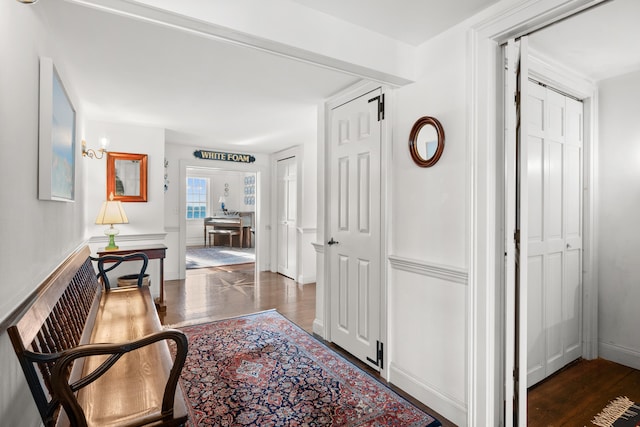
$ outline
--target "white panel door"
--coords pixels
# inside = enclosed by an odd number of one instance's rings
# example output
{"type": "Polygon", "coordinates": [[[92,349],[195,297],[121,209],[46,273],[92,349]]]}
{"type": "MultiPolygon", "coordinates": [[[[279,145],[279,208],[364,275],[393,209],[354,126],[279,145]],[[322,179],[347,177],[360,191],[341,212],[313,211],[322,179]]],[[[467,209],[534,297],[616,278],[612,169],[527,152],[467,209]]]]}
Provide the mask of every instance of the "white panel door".
{"type": "Polygon", "coordinates": [[[297,171],[296,158],[293,157],[277,161],[277,199],[278,203],[277,210],[278,220],[277,251],[277,272],[295,280],[296,278],[296,264],[297,246],[296,242],[297,212],[297,171]]]}
{"type": "Polygon", "coordinates": [[[381,125],[378,114],[378,100],[382,91],[378,89],[332,109],[328,167],[329,181],[329,240],[327,249],[330,269],[331,341],[379,370],[382,363],[379,359],[381,282],[381,195],[380,166],[381,138],[381,125]]]}
{"type": "Polygon", "coordinates": [[[528,386],[537,383],[581,355],[581,256],[582,204],[581,193],[582,171],[582,104],[535,82],[529,82],[528,113],[528,191],[529,198],[528,281],[528,313],[527,317],[528,339],[528,386]]]}

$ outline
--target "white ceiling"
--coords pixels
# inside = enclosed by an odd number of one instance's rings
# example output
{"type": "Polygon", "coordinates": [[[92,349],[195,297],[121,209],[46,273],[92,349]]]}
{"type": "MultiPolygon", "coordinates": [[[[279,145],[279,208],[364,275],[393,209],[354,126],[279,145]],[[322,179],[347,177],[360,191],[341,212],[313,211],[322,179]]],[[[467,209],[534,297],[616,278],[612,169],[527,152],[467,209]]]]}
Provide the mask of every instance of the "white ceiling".
{"type": "Polygon", "coordinates": [[[394,39],[416,46],[449,28],[461,22],[497,2],[497,0],[466,0],[462,1],[424,0],[321,0],[291,0],[298,3],[387,36],[394,39]]]}
{"type": "MultiPolygon", "coordinates": [[[[356,76],[331,69],[274,55],[267,52],[116,14],[83,5],[79,1],[43,0],[35,4],[53,32],[65,61],[65,77],[82,100],[86,117],[91,120],[140,124],[165,128],[167,141],[204,148],[213,147],[259,152],[272,152],[316,139],[317,103],[359,80],[356,76]]],[[[445,28],[459,22],[495,0],[465,0],[464,5],[434,0],[407,0],[400,4],[391,0],[360,0],[352,2],[326,1],[320,6],[305,0],[286,0],[320,9],[324,12],[416,45],[445,28]],[[427,14],[432,24],[426,25],[422,14],[427,14]]],[[[215,3],[209,3],[206,7],[215,7],[215,3]]]]}
{"type": "MultiPolygon", "coordinates": [[[[54,35],[57,47],[65,62],[63,79],[69,82],[81,100],[87,119],[152,126],[165,128],[167,142],[206,148],[212,147],[257,152],[272,152],[316,139],[317,107],[323,100],[359,80],[357,76],[328,67],[323,67],[203,35],[102,10],[90,4],[135,4],[135,1],[71,0],[43,0],[29,7],[35,7],[54,35]]],[[[639,39],[632,21],[640,15],[640,0],[614,0],[612,5],[598,7],[594,13],[607,13],[606,17],[590,18],[585,14],[538,32],[531,37],[533,47],[546,55],[562,59],[569,66],[597,79],[614,70],[638,67],[640,50],[632,44],[639,39]]],[[[492,0],[443,1],[437,0],[322,0],[282,0],[279,4],[295,5],[327,15],[410,45],[417,45],[496,2],[492,0]]],[[[222,2],[190,0],[214,11],[222,2]]],[[[157,4],[176,5],[168,0],[138,0],[157,4]]],[[[257,17],[246,16],[248,22],[257,17]]]]}
{"type": "Polygon", "coordinates": [[[640,25],[637,21],[640,17],[640,0],[611,0],[530,35],[530,46],[538,52],[595,81],[609,78],[634,71],[640,70],[640,25]]]}

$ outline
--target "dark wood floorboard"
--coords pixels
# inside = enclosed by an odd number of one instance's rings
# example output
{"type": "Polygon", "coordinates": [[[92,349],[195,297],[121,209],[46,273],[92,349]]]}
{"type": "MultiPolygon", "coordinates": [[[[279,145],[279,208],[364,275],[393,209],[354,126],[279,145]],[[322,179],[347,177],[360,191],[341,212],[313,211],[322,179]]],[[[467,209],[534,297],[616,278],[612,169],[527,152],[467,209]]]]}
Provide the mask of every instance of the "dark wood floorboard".
{"type": "Polygon", "coordinates": [[[530,388],[528,395],[528,423],[529,427],[584,426],[593,426],[591,420],[612,400],[620,396],[626,396],[633,401],[640,402],[640,371],[604,359],[588,360],[580,359],[540,383],[530,388]]]}
{"type": "MultiPolygon", "coordinates": [[[[167,310],[159,315],[163,325],[172,325],[188,323],[200,323],[274,309],[311,334],[315,315],[315,284],[297,285],[293,280],[279,274],[268,272],[261,272],[254,280],[254,263],[238,265],[187,270],[185,280],[165,281],[165,298],[167,310]]],[[[402,391],[380,378],[377,372],[336,346],[325,342],[329,346],[341,354],[347,359],[424,411],[434,416],[441,421],[444,427],[456,427],[450,421],[402,391]]]]}
{"type": "MultiPolygon", "coordinates": [[[[311,334],[315,313],[315,284],[299,285],[292,280],[281,275],[269,272],[262,272],[254,279],[254,263],[231,266],[188,270],[186,280],[167,281],[164,288],[168,311],[159,314],[164,325],[204,322],[252,313],[271,309],[275,309],[311,334]]],[[[591,361],[579,360],[530,389],[528,395],[528,426],[533,427],[549,427],[566,426],[575,427],[592,426],[591,419],[605,407],[609,401],[619,396],[626,396],[636,402],[640,402],[640,371],[607,361],[599,359],[591,361]]],[[[453,423],[385,381],[373,370],[331,343],[325,343],[380,381],[390,387],[417,406],[441,420],[444,427],[456,427],[453,423]]]]}

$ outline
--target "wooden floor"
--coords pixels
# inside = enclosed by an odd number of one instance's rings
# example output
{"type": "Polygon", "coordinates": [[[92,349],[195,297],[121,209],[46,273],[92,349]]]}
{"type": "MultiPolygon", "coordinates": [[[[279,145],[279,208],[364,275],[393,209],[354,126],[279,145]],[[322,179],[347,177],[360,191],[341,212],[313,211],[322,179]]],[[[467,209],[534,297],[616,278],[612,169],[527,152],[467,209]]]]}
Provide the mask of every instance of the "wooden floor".
{"type": "Polygon", "coordinates": [[[271,272],[261,272],[255,280],[254,276],[254,263],[238,265],[187,270],[186,280],[165,281],[165,296],[167,308],[166,313],[159,313],[163,324],[170,325],[188,322],[209,321],[243,315],[271,309],[275,309],[307,331],[312,333],[312,326],[315,316],[315,284],[299,285],[289,278],[271,272]]]}
{"type": "MultiPolygon", "coordinates": [[[[247,314],[270,309],[275,309],[310,333],[315,316],[315,284],[299,285],[292,280],[276,273],[262,272],[254,281],[254,263],[234,266],[188,270],[186,280],[166,281],[165,288],[167,311],[161,314],[161,321],[166,325],[203,322],[247,314]]],[[[587,361],[579,360],[546,380],[531,388],[528,395],[528,423],[529,427],[572,426],[592,426],[591,419],[606,406],[609,401],[619,396],[625,396],[640,403],[640,371],[602,360],[587,361]]],[[[444,427],[451,427],[455,425],[392,385],[387,384],[410,401],[442,421],[444,427]]],[[[336,347],[328,344],[361,368],[377,377],[377,373],[336,347]]]]}
{"type": "Polygon", "coordinates": [[[640,402],[640,371],[602,359],[588,361],[580,359],[552,376],[531,388],[528,394],[528,427],[585,426],[593,426],[591,420],[612,400],[620,396],[626,396],[634,402],[640,402]]]}
{"type": "MultiPolygon", "coordinates": [[[[159,314],[163,325],[198,323],[248,314],[266,310],[274,309],[310,333],[315,317],[315,284],[298,285],[294,281],[279,274],[262,271],[254,281],[254,264],[241,264],[243,265],[187,270],[186,280],[165,281],[165,296],[167,311],[159,314]]],[[[402,391],[382,380],[377,373],[336,346],[326,343],[362,369],[366,371],[423,410],[439,419],[444,427],[456,426],[436,412],[412,398],[402,391]]]]}

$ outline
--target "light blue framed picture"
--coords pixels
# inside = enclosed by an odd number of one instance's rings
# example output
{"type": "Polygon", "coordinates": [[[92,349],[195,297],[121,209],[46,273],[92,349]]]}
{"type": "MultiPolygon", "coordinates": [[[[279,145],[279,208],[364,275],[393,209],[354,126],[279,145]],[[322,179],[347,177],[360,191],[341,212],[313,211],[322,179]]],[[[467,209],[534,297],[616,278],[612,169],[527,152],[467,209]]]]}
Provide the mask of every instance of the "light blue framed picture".
{"type": "Polygon", "coordinates": [[[38,197],[42,200],[48,200],[72,202],[75,198],[75,166],[76,112],[74,107],[51,58],[41,57],[40,62],[39,157],[39,174],[38,197]]]}

